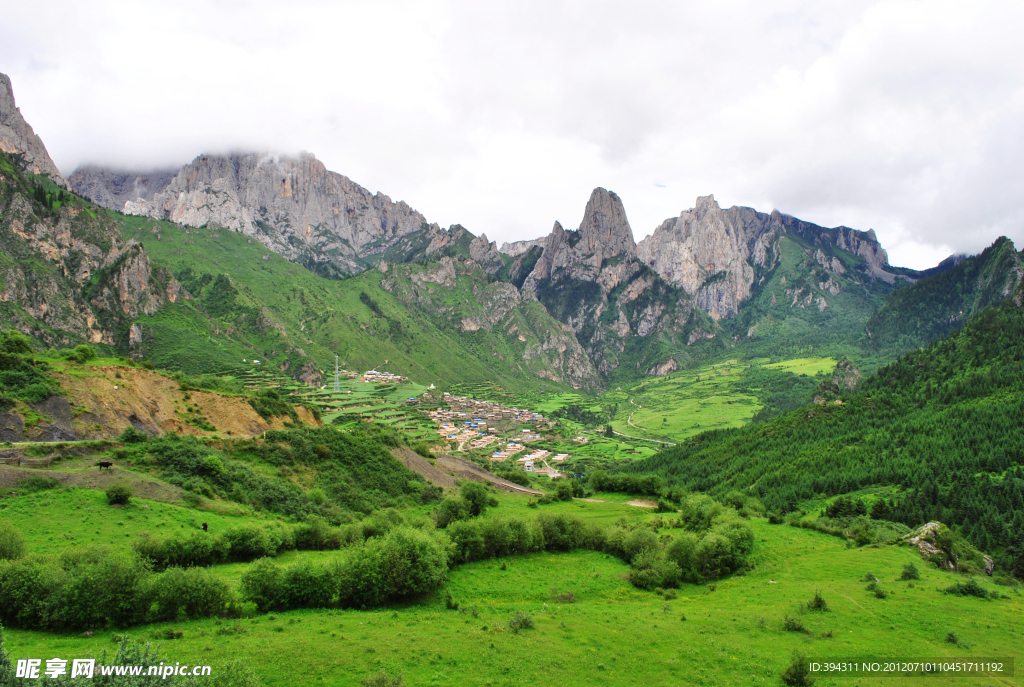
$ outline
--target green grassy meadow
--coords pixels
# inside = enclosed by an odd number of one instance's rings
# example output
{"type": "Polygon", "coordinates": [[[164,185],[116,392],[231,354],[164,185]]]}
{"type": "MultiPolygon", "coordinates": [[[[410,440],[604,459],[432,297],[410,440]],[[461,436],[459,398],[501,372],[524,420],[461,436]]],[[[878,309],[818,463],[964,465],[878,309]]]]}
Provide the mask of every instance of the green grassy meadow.
{"type": "Polygon", "coordinates": [[[764,411],[774,414],[806,402],[818,380],[835,368],[836,360],[825,357],[809,357],[774,361],[767,359],[744,360],[730,359],[661,377],[644,380],[629,387],[619,387],[604,394],[600,399],[607,405],[613,404],[618,408],[612,424],[615,431],[636,437],[666,441],[678,441],[708,430],[742,427],[764,411]]]}
{"type": "MultiPolygon", "coordinates": [[[[843,540],[816,532],[753,519],[756,543],[750,572],[721,580],[716,585],[683,585],[674,600],[633,588],[625,578],[629,566],[609,555],[587,551],[530,554],[460,565],[438,593],[376,610],[299,610],[228,620],[200,620],[135,627],[127,634],[143,641],[166,629],[183,630],[182,639],[158,641],[164,660],[215,666],[238,659],[253,667],[266,685],[314,684],[359,685],[364,678],[383,669],[391,675],[403,674],[406,685],[776,685],[794,650],[813,658],[887,657],[924,658],[1006,657],[1020,653],[1024,601],[1016,590],[1001,588],[1007,599],[985,600],[947,596],[938,591],[959,577],[926,565],[914,550],[891,547],[848,548],[843,540]],[[512,633],[506,623],[516,610],[531,614],[536,628],[512,633]],[[912,562],[922,570],[922,579],[913,583],[896,581],[904,564],[912,562]],[[882,600],[865,590],[864,575],[875,574],[889,596],[882,600]],[[819,590],[831,609],[826,612],[800,610],[819,590]],[[797,619],[806,631],[786,631],[782,625],[787,615],[797,619]],[[961,638],[961,646],[944,641],[951,630],[961,638]],[[460,608],[449,611],[444,600],[450,594],[460,608]],[[570,592],[573,603],[558,603],[555,598],[570,592]]],[[[92,525],[68,523],[63,528],[23,514],[58,507],[87,514],[79,520],[126,521],[102,543],[125,547],[143,522],[152,527],[158,517],[172,527],[183,525],[189,510],[148,503],[150,520],[126,519],[126,512],[104,516],[95,496],[76,490],[6,499],[1,517],[10,518],[25,532],[33,551],[45,550],[68,528],[84,536],[92,525]]],[[[7,648],[13,657],[90,656],[113,650],[113,631],[97,631],[93,636],[59,635],[7,629],[7,648]]],[[[541,507],[545,512],[568,512],[600,522],[655,518],[648,510],[626,505],[622,495],[596,494],[597,501],[576,501],[541,507]]],[[[530,513],[525,497],[501,493],[499,506],[483,517],[530,513]]],[[[1022,684],[1019,678],[933,678],[913,684],[1022,684]]],[[[893,678],[820,678],[816,685],[895,685],[893,678]]],[[[234,586],[247,564],[214,566],[213,571],[234,586]]],[[[281,561],[346,555],[342,552],[289,552],[281,561]]]]}

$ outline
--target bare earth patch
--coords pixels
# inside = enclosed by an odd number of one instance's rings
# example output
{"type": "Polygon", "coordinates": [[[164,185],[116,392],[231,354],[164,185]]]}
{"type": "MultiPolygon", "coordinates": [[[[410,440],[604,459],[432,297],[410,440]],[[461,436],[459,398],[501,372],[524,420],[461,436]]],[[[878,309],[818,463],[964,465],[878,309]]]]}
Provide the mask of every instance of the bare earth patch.
{"type": "Polygon", "coordinates": [[[645,508],[656,508],[658,504],[654,501],[649,499],[632,499],[626,502],[626,504],[631,506],[645,508]]]}

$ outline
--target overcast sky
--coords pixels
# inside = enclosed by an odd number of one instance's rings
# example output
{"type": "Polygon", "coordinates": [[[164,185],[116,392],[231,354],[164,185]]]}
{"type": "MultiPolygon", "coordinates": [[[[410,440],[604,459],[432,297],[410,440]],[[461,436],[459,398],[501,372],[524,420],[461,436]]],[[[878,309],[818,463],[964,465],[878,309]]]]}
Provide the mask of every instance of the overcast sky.
{"type": "Polygon", "coordinates": [[[711,192],[723,204],[778,210],[821,224],[875,229],[894,264],[927,268],[952,252],[978,252],[1001,234],[1024,246],[1024,2],[797,1],[631,2],[480,1],[372,2],[48,2],[44,11],[31,2],[0,0],[0,70],[11,76],[18,104],[65,175],[87,162],[139,169],[182,165],[200,153],[252,150],[289,153],[306,150],[360,184],[406,201],[443,227],[456,222],[500,242],[546,235],[555,219],[575,228],[592,187],[605,186],[621,195],[637,240],[711,192]]]}

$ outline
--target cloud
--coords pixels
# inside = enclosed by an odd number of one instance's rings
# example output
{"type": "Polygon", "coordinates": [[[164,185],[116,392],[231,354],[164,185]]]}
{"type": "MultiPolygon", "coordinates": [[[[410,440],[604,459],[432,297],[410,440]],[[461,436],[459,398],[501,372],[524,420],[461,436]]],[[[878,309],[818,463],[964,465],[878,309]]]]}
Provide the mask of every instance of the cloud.
{"type": "Polygon", "coordinates": [[[54,2],[44,22],[28,4],[9,3],[0,30],[0,70],[11,74],[19,104],[64,172],[84,162],[146,168],[183,164],[199,153],[247,149],[289,153],[306,150],[367,187],[407,201],[435,222],[461,224],[501,242],[547,233],[555,219],[575,226],[593,186],[605,186],[621,194],[638,239],[709,192],[723,203],[781,210],[817,223],[875,229],[894,263],[924,268],[953,251],[976,252],[1002,233],[1024,242],[1024,211],[1017,200],[1024,140],[1024,57],[1017,45],[1024,8],[1012,2],[720,2],[460,2],[297,2],[185,0],[176,3],[54,2]]]}

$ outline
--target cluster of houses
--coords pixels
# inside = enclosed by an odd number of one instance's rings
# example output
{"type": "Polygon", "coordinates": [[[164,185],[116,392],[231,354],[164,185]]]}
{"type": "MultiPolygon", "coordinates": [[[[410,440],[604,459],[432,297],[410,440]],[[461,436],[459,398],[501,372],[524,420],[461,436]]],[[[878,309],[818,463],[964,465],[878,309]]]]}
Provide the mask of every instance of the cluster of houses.
{"type": "MultiPolygon", "coordinates": [[[[408,378],[404,376],[398,375],[392,373],[374,370],[370,370],[363,373],[360,381],[371,383],[391,383],[400,384],[408,382],[408,378]]],[[[349,378],[358,378],[358,373],[355,377],[349,376],[349,378]]]]}
{"type": "Polygon", "coordinates": [[[549,429],[553,427],[554,423],[538,413],[516,407],[508,407],[501,404],[489,401],[482,401],[454,395],[444,392],[442,400],[450,406],[451,419],[456,419],[469,417],[478,418],[488,421],[509,420],[539,424],[546,423],[549,429]]]}

